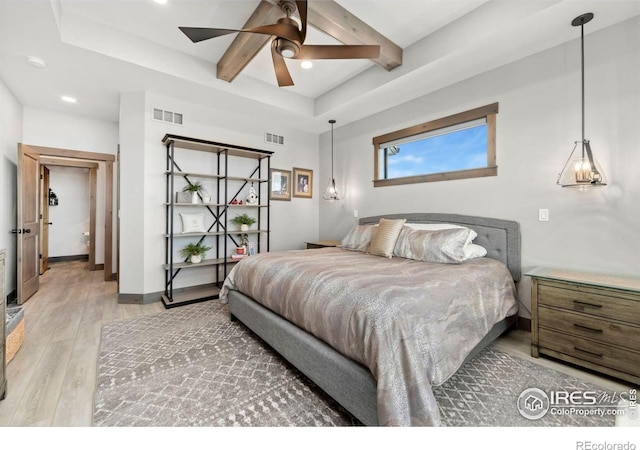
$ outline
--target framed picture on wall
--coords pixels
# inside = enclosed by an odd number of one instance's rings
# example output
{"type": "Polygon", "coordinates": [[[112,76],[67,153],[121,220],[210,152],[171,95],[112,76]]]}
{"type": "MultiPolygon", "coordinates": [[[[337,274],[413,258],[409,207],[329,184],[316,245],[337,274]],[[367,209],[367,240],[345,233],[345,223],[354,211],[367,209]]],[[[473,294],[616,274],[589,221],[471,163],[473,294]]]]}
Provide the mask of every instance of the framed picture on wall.
{"type": "Polygon", "coordinates": [[[270,200],[276,200],[291,201],[291,184],[291,171],[273,168],[270,168],[270,200]]]}
{"type": "Polygon", "coordinates": [[[308,198],[312,198],[313,175],[313,171],[308,169],[298,168],[293,167],[293,179],[294,183],[293,190],[293,196],[296,197],[308,198]]]}

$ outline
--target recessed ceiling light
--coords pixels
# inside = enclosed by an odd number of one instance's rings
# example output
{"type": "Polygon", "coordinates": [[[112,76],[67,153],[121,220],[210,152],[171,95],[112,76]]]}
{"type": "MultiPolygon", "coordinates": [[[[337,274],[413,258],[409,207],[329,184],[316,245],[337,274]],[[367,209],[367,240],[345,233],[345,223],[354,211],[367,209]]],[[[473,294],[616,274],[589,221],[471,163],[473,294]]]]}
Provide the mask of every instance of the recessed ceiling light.
{"type": "Polygon", "coordinates": [[[168,0],[153,0],[155,3],[163,5],[168,3],[168,0]]]}
{"type": "Polygon", "coordinates": [[[312,61],[308,60],[305,60],[301,62],[301,67],[305,69],[309,69],[313,67],[313,65],[312,61]]]}
{"type": "Polygon", "coordinates": [[[63,95],[62,97],[61,95],[61,99],[65,102],[74,104],[77,103],[77,99],[73,97],[63,95]]]}
{"type": "Polygon", "coordinates": [[[39,68],[43,68],[46,66],[46,62],[42,59],[37,57],[30,56],[32,57],[27,57],[27,59],[28,63],[35,67],[39,68]]]}

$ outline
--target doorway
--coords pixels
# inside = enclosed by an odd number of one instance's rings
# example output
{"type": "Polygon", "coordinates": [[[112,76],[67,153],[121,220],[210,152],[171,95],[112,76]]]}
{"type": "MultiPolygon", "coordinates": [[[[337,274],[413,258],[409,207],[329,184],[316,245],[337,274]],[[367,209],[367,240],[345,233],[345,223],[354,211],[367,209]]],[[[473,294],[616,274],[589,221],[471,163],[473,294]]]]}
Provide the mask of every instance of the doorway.
{"type": "MultiPolygon", "coordinates": [[[[88,168],[90,173],[90,197],[93,201],[96,196],[98,186],[97,182],[99,169],[104,171],[104,280],[110,282],[114,277],[113,264],[113,166],[115,159],[113,155],[28,145],[18,143],[18,220],[16,232],[18,233],[17,302],[22,304],[39,289],[39,275],[42,270],[40,257],[44,239],[46,239],[50,220],[46,215],[43,193],[46,181],[44,177],[46,170],[40,173],[40,166],[57,165],[88,168]]],[[[90,224],[90,238],[95,236],[95,214],[98,210],[97,205],[92,207],[94,218],[90,224]]],[[[93,239],[93,247],[89,253],[95,257],[95,239],[93,239]]],[[[96,266],[94,257],[93,270],[98,270],[102,267],[96,266]]]]}
{"type": "Polygon", "coordinates": [[[99,165],[95,162],[60,158],[42,157],[40,161],[40,201],[42,218],[40,224],[40,276],[48,269],[50,262],[61,261],[88,260],[88,270],[102,270],[105,264],[96,264],[97,178],[99,165]]]}

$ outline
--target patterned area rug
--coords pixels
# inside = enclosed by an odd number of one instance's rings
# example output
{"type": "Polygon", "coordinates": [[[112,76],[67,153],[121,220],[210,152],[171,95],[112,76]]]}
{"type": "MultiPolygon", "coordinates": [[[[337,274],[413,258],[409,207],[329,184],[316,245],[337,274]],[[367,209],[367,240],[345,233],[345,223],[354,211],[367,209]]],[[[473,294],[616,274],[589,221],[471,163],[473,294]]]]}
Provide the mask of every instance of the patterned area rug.
{"type": "MultiPolygon", "coordinates": [[[[103,327],[95,397],[94,426],[355,426],[359,422],[240,323],[230,321],[226,306],[216,300],[172,309],[158,314],[116,322],[103,327]]],[[[601,388],[489,348],[463,367],[447,383],[435,389],[444,426],[613,426],[613,417],[547,416],[540,420],[530,421],[521,416],[516,409],[516,401],[521,392],[528,387],[601,390],[601,388]]]]}

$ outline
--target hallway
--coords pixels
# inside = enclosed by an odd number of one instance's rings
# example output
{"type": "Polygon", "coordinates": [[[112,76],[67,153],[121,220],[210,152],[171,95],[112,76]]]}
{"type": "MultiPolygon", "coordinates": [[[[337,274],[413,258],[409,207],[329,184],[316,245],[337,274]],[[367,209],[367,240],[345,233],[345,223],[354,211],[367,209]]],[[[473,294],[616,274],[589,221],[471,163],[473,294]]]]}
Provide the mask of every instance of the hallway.
{"type": "Polygon", "coordinates": [[[86,261],[52,263],[49,269],[40,279],[40,290],[23,305],[25,314],[25,338],[19,351],[7,367],[8,391],[6,399],[0,402],[0,426],[90,426],[92,420],[96,367],[102,325],[113,321],[165,311],[161,302],[145,305],[117,304],[117,285],[115,281],[105,283],[103,271],[89,271],[86,261]]]}

